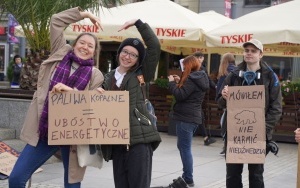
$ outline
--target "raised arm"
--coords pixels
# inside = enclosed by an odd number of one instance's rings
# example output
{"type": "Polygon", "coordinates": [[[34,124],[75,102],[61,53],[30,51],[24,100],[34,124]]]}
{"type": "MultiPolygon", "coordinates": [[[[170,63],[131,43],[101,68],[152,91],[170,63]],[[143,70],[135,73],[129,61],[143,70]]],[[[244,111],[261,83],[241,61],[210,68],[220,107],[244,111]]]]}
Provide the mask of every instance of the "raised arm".
{"type": "Polygon", "coordinates": [[[144,78],[146,82],[150,82],[153,78],[156,70],[156,67],[159,61],[161,49],[159,41],[157,37],[151,28],[147,23],[143,23],[140,19],[135,19],[128,21],[123,25],[119,31],[126,29],[134,25],[135,25],[141,35],[144,42],[146,46],[146,55],[144,60],[142,63],[142,67],[144,78]]]}
{"type": "Polygon", "coordinates": [[[90,18],[93,24],[102,29],[101,25],[100,24],[100,18],[96,17],[96,16],[89,12],[85,12],[79,7],[75,7],[77,8],[72,8],[53,15],[52,16],[50,22],[50,35],[51,51],[51,55],[61,48],[66,44],[66,40],[63,34],[64,29],[72,23],[74,23],[81,20],[85,18],[90,18]]]}

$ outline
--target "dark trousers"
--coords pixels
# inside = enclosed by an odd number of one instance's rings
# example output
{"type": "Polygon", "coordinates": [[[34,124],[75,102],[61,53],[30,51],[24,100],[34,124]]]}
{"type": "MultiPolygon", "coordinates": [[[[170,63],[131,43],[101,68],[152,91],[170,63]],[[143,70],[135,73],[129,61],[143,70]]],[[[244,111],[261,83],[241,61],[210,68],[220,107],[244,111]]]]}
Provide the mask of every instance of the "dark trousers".
{"type": "MultiPolygon", "coordinates": [[[[226,179],[226,187],[229,188],[243,188],[242,180],[243,164],[226,164],[226,172],[227,170],[226,179]]],[[[264,182],[263,178],[264,166],[263,164],[248,164],[249,178],[249,188],[264,188],[264,182]]]]}
{"type": "Polygon", "coordinates": [[[5,77],[4,73],[0,73],[0,81],[4,81],[4,77],[5,77]]]}
{"type": "Polygon", "coordinates": [[[201,135],[204,137],[208,136],[206,129],[204,124],[200,124],[198,127],[199,127],[201,135]]]}
{"type": "Polygon", "coordinates": [[[151,183],[152,161],[153,151],[150,144],[137,144],[130,147],[128,151],[126,150],[126,146],[113,146],[113,152],[112,156],[113,160],[113,169],[115,188],[149,188],[151,183]]]}
{"type": "Polygon", "coordinates": [[[200,125],[198,126],[200,130],[201,135],[205,138],[206,137],[211,135],[208,135],[205,125],[205,115],[203,111],[202,112],[202,124],[198,124],[200,125]]]}

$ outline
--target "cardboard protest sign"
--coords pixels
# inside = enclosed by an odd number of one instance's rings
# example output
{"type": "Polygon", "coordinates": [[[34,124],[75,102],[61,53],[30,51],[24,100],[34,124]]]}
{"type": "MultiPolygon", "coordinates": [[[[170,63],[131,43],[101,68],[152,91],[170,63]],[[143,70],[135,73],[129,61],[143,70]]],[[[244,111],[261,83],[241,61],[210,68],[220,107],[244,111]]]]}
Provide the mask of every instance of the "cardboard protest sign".
{"type": "Polygon", "coordinates": [[[226,163],[265,163],[266,147],[266,135],[265,131],[266,127],[265,122],[265,90],[263,85],[255,85],[251,86],[237,86],[229,87],[229,96],[227,100],[227,144],[226,163]]]}
{"type": "Polygon", "coordinates": [[[297,172],[297,188],[300,187],[300,144],[298,144],[298,157],[297,172]]]}
{"type": "MultiPolygon", "coordinates": [[[[20,154],[19,152],[10,146],[5,143],[1,141],[0,142],[0,180],[8,178],[20,154]]],[[[39,168],[33,173],[37,173],[42,171],[44,169],[39,168]]]]}
{"type": "Polygon", "coordinates": [[[17,157],[18,157],[20,153],[15,149],[8,145],[2,141],[0,141],[0,153],[8,152],[9,153],[17,157]]]}
{"type": "MultiPolygon", "coordinates": [[[[14,155],[8,152],[2,152],[4,153],[0,153],[0,173],[6,175],[8,177],[12,171],[15,164],[18,158],[14,155]]],[[[39,168],[33,173],[37,173],[43,170],[44,169],[39,168]]]]}
{"type": "Polygon", "coordinates": [[[65,145],[98,144],[129,144],[130,133],[129,124],[129,91],[107,91],[103,94],[101,94],[97,91],[69,91],[71,92],[55,93],[49,93],[49,116],[48,145],[65,145]]]}
{"type": "Polygon", "coordinates": [[[19,152],[5,143],[1,141],[0,142],[0,155],[3,153],[7,153],[8,154],[3,154],[4,156],[0,156],[0,175],[0,180],[5,179],[7,179],[15,163],[16,159],[19,155],[19,152]],[[9,159],[6,158],[9,158],[4,155],[8,155],[9,154],[15,158],[15,161],[12,163],[8,163],[9,159]]]}
{"type": "Polygon", "coordinates": [[[16,161],[17,161],[17,157],[7,152],[4,152],[0,154],[0,173],[4,174],[8,176],[9,176],[13,168],[16,161]]]}

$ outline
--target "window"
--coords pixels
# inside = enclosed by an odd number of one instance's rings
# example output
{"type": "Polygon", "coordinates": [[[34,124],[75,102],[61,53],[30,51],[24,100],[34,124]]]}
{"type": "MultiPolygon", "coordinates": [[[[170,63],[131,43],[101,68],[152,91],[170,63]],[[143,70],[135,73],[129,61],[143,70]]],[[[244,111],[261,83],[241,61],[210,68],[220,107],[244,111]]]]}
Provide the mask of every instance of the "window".
{"type": "Polygon", "coordinates": [[[246,0],[244,1],[245,5],[246,6],[250,5],[263,6],[270,6],[271,4],[271,0],[246,0]]]}
{"type": "Polygon", "coordinates": [[[6,45],[0,44],[0,81],[4,81],[5,69],[5,49],[6,45]]]}
{"type": "Polygon", "coordinates": [[[277,75],[280,80],[291,80],[293,65],[293,58],[289,57],[278,57],[264,56],[263,59],[263,61],[266,61],[267,63],[273,70],[277,75]]]}

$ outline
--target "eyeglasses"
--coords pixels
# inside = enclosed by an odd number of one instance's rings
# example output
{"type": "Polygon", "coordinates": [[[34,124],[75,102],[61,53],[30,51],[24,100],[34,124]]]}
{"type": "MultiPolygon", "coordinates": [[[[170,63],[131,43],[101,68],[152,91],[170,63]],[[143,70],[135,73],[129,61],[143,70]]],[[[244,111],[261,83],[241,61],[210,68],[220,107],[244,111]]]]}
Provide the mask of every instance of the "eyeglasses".
{"type": "Polygon", "coordinates": [[[245,54],[246,53],[251,53],[249,52],[254,53],[258,53],[256,52],[261,50],[255,49],[244,49],[245,54]]]}
{"type": "Polygon", "coordinates": [[[123,56],[125,56],[129,55],[129,58],[133,60],[137,59],[139,56],[133,53],[128,52],[127,50],[123,49],[120,54],[123,56]]]}

